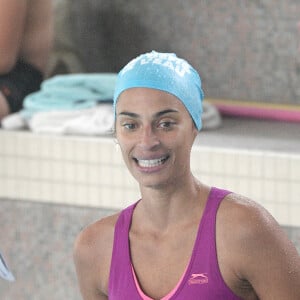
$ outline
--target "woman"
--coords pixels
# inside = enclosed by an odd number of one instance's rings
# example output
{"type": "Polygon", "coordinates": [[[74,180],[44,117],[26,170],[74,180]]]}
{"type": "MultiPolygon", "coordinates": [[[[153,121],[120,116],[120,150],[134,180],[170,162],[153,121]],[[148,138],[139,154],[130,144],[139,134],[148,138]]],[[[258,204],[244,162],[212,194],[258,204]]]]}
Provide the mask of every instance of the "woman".
{"type": "Polygon", "coordinates": [[[80,289],[84,299],[129,299],[207,299],[284,299],[293,300],[300,299],[300,261],[298,253],[274,219],[261,207],[250,200],[230,192],[205,185],[197,180],[190,171],[190,153],[195,138],[201,128],[201,118],[203,94],[199,74],[185,60],[178,58],[175,54],[151,52],[142,55],[127,64],[119,73],[115,92],[116,136],[126,165],[139,184],[141,195],[141,199],[120,213],[103,219],[89,226],[79,234],[75,244],[74,257],[80,289]]]}

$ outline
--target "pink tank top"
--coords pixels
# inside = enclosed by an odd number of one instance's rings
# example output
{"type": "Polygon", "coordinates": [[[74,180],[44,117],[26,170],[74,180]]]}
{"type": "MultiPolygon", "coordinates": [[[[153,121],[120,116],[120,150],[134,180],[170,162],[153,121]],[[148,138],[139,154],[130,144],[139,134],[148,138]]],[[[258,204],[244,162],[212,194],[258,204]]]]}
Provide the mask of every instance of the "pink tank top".
{"type": "MultiPolygon", "coordinates": [[[[196,299],[215,300],[223,299],[230,300],[241,300],[226,285],[220,273],[217,259],[215,231],[216,215],[220,203],[229,192],[222,189],[212,188],[210,192],[202,218],[199,227],[191,258],[186,270],[180,281],[170,294],[162,299],[175,300],[198,300],[196,299]]],[[[121,212],[115,227],[114,241],[109,281],[109,300],[133,300],[152,299],[142,293],[134,274],[130,257],[129,238],[129,232],[133,211],[137,203],[135,203],[121,212]]]]}

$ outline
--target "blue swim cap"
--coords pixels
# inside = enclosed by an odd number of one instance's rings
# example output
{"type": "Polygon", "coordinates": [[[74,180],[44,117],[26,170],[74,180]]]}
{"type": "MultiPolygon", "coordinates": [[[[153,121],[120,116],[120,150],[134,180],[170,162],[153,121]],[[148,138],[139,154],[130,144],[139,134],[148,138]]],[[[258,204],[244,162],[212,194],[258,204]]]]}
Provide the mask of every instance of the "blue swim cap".
{"type": "Polygon", "coordinates": [[[116,109],[116,105],[119,97],[122,92],[130,88],[141,87],[161,90],[169,93],[175,96],[183,103],[193,120],[197,129],[200,130],[202,126],[201,116],[202,112],[202,101],[204,97],[204,94],[201,87],[201,80],[199,75],[195,69],[185,60],[177,57],[175,53],[161,53],[154,51],[141,55],[129,62],[119,73],[117,79],[114,95],[114,109],[116,109]]]}

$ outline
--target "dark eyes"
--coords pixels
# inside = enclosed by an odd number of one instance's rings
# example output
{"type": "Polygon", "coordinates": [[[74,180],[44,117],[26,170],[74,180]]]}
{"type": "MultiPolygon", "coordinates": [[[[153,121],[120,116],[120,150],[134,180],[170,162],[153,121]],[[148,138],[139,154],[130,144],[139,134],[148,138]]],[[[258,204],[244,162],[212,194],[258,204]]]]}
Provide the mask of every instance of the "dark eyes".
{"type": "Polygon", "coordinates": [[[159,122],[158,126],[161,128],[165,129],[169,129],[172,128],[173,125],[175,125],[175,122],[169,121],[161,121],[163,122],[159,122]]]}
{"type": "Polygon", "coordinates": [[[133,123],[126,123],[122,125],[124,128],[128,130],[132,130],[136,129],[137,125],[133,123]]]}
{"type": "MultiPolygon", "coordinates": [[[[158,121],[155,126],[157,129],[170,130],[171,130],[176,123],[174,121],[166,120],[160,120],[162,121],[158,121]]],[[[133,131],[139,128],[140,124],[137,122],[124,122],[124,123],[120,125],[125,129],[129,131],[133,131]]]]}

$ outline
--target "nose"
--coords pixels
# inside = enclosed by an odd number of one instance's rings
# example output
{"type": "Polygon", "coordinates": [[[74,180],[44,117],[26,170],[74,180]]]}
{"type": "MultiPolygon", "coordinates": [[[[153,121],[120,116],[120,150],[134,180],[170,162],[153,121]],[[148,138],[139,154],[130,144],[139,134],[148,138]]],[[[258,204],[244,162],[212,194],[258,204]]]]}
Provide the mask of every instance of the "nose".
{"type": "Polygon", "coordinates": [[[141,129],[140,140],[139,142],[140,146],[141,147],[146,150],[150,150],[154,148],[160,144],[160,143],[159,139],[155,131],[152,127],[153,126],[146,126],[141,129]]]}

